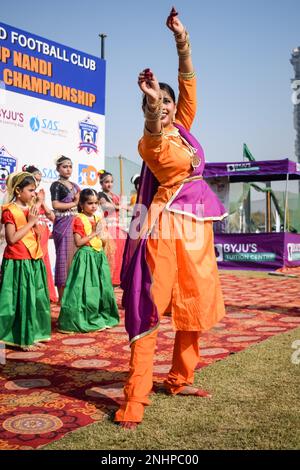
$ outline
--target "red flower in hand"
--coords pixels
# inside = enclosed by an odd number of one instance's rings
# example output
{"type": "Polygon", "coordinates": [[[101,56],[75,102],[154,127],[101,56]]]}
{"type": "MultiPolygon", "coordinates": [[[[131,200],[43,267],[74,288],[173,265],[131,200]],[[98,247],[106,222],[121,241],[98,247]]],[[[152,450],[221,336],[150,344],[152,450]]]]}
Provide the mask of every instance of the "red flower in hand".
{"type": "Polygon", "coordinates": [[[146,68],[144,71],[144,75],[146,80],[152,80],[153,78],[153,74],[150,69],[151,68],[146,68]]]}
{"type": "Polygon", "coordinates": [[[174,17],[178,15],[178,13],[175,8],[174,6],[173,6],[169,16],[172,17],[174,17]]]}

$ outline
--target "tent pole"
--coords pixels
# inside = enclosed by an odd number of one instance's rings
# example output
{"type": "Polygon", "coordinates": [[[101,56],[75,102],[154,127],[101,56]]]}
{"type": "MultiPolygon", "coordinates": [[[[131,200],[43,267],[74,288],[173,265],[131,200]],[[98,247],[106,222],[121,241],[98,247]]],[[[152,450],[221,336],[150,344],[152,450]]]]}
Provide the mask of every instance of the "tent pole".
{"type": "Polygon", "coordinates": [[[119,163],[120,181],[120,196],[123,196],[124,194],[124,184],[123,167],[123,160],[121,155],[119,155],[119,163]]]}
{"type": "MultiPolygon", "coordinates": [[[[266,225],[265,223],[266,228],[266,232],[271,232],[271,198],[270,191],[267,191],[266,194],[266,225]]],[[[268,181],[266,183],[266,189],[270,189],[271,187],[271,183],[272,182],[268,181]]]]}
{"type": "Polygon", "coordinates": [[[288,205],[288,187],[289,175],[287,172],[286,179],[285,196],[284,214],[284,232],[286,232],[287,215],[288,205]]]}

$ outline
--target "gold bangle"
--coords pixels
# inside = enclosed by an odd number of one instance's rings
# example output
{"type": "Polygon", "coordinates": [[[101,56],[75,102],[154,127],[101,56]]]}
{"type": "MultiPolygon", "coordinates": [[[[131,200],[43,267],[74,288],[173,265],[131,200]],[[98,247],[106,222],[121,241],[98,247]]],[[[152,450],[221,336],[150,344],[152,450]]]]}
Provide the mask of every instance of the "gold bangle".
{"type": "Polygon", "coordinates": [[[152,122],[159,120],[161,120],[160,119],[162,115],[162,96],[152,112],[149,108],[149,106],[147,103],[146,105],[144,113],[144,116],[147,121],[152,122]]]}
{"type": "Polygon", "coordinates": [[[161,137],[163,134],[162,130],[158,133],[152,133],[146,126],[146,124],[144,128],[144,133],[149,136],[154,138],[161,137]]]}
{"type": "Polygon", "coordinates": [[[187,38],[188,33],[186,29],[183,29],[185,30],[181,33],[174,33],[174,35],[176,43],[185,42],[186,40],[186,36],[187,38]],[[185,38],[183,40],[179,40],[179,36],[180,37],[184,34],[185,34],[185,38]]]}
{"type": "Polygon", "coordinates": [[[153,109],[153,111],[149,108],[149,104],[148,101],[146,105],[147,107],[149,112],[150,112],[154,112],[159,108],[160,108],[162,104],[163,97],[161,94],[158,99],[156,104],[153,106],[150,105],[153,109]]]}
{"type": "Polygon", "coordinates": [[[180,72],[179,70],[179,77],[183,79],[184,80],[189,80],[193,79],[196,75],[195,71],[189,72],[180,72]]]}
{"type": "Polygon", "coordinates": [[[179,57],[181,58],[185,58],[190,56],[191,54],[191,49],[189,33],[186,31],[185,30],[186,35],[184,40],[178,41],[175,35],[177,51],[179,57]]]}
{"type": "Polygon", "coordinates": [[[186,58],[190,56],[191,56],[191,48],[189,48],[185,51],[182,51],[182,52],[179,50],[177,50],[178,56],[180,58],[186,58]]]}
{"type": "Polygon", "coordinates": [[[190,45],[190,38],[189,34],[185,29],[185,38],[182,40],[178,40],[176,36],[175,35],[176,46],[178,47],[179,45],[183,45],[187,44],[190,45]]]}
{"type": "Polygon", "coordinates": [[[151,122],[155,122],[161,119],[162,114],[162,110],[158,110],[160,111],[156,113],[153,113],[153,115],[151,115],[146,112],[145,111],[144,116],[146,120],[146,121],[151,122]]]}

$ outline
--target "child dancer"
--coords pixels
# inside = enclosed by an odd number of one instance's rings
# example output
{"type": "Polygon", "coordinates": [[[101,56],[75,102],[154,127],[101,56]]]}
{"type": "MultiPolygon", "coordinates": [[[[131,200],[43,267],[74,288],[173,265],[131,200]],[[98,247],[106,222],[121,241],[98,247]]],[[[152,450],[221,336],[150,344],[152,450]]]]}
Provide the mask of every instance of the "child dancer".
{"type": "Polygon", "coordinates": [[[79,248],[74,257],[68,276],[61,304],[61,309],[58,321],[58,327],[60,332],[89,332],[112,327],[119,323],[119,316],[112,285],[109,267],[103,248],[106,236],[104,228],[100,221],[100,217],[94,214],[98,209],[97,192],[88,188],[81,191],[78,208],[79,214],[74,218],[73,227],[75,245],[79,248]]]}
{"type": "MultiPolygon", "coordinates": [[[[44,189],[40,189],[37,193],[36,204],[39,209],[39,218],[38,223],[40,235],[40,240],[41,246],[43,253],[43,259],[46,267],[48,286],[50,301],[53,302],[57,302],[58,298],[56,292],[53,278],[51,266],[48,249],[48,242],[51,235],[51,232],[48,225],[48,221],[51,221],[53,223],[55,218],[54,213],[48,206],[45,200],[45,193],[44,189]]],[[[42,178],[42,174],[40,170],[33,165],[24,165],[21,170],[31,173],[34,177],[38,187],[40,183],[42,178]]]]}
{"type": "Polygon", "coordinates": [[[0,305],[0,340],[9,345],[19,346],[24,350],[30,350],[43,346],[38,342],[49,340],[51,331],[50,305],[47,284],[46,268],[42,259],[43,253],[40,244],[37,227],[38,219],[38,210],[36,206],[31,204],[35,196],[36,182],[32,174],[25,172],[11,174],[8,178],[7,184],[9,203],[2,207],[2,222],[5,226],[5,236],[7,244],[4,252],[1,270],[0,305]]]}
{"type": "Polygon", "coordinates": [[[56,169],[59,175],[58,181],[53,182],[50,188],[53,209],[55,217],[52,234],[56,251],[55,278],[55,285],[57,286],[60,302],[62,297],[70,265],[74,255],[74,245],[72,227],[74,216],[77,215],[77,209],[80,189],[78,185],[70,181],[73,167],[72,161],[68,157],[61,155],[56,161],[56,169]]]}
{"type": "Polygon", "coordinates": [[[100,183],[102,187],[102,191],[98,193],[98,197],[108,228],[110,234],[113,240],[114,240],[115,252],[113,259],[109,258],[112,279],[112,283],[116,286],[120,284],[120,278],[123,255],[127,234],[120,224],[120,218],[121,200],[119,196],[112,192],[114,182],[112,174],[104,170],[100,170],[99,172],[100,183]]]}

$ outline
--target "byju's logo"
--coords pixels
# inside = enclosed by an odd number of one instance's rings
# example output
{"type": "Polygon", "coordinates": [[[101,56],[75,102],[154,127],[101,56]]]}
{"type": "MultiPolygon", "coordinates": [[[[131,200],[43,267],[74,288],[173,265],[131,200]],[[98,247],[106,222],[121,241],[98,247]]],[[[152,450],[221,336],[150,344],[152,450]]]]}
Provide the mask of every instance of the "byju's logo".
{"type": "Polygon", "coordinates": [[[288,243],[287,246],[288,257],[288,261],[295,261],[300,259],[300,243],[288,243]]]}
{"type": "Polygon", "coordinates": [[[98,173],[95,167],[90,165],[83,164],[79,164],[78,169],[78,181],[79,185],[83,185],[92,186],[96,185],[98,181],[98,173]]]}
{"type": "Polygon", "coordinates": [[[98,131],[98,126],[96,126],[90,118],[89,116],[84,120],[79,122],[80,138],[79,150],[83,150],[83,149],[88,153],[86,154],[90,154],[93,152],[98,153],[98,149],[96,144],[98,131]]]}
{"type": "Polygon", "coordinates": [[[25,113],[16,111],[2,107],[0,107],[0,122],[3,124],[12,124],[19,127],[23,127],[24,125],[24,114],[25,113]]]}
{"type": "Polygon", "coordinates": [[[40,122],[38,118],[39,117],[32,117],[30,120],[30,127],[33,132],[35,132],[39,131],[40,127],[40,122]]]}

